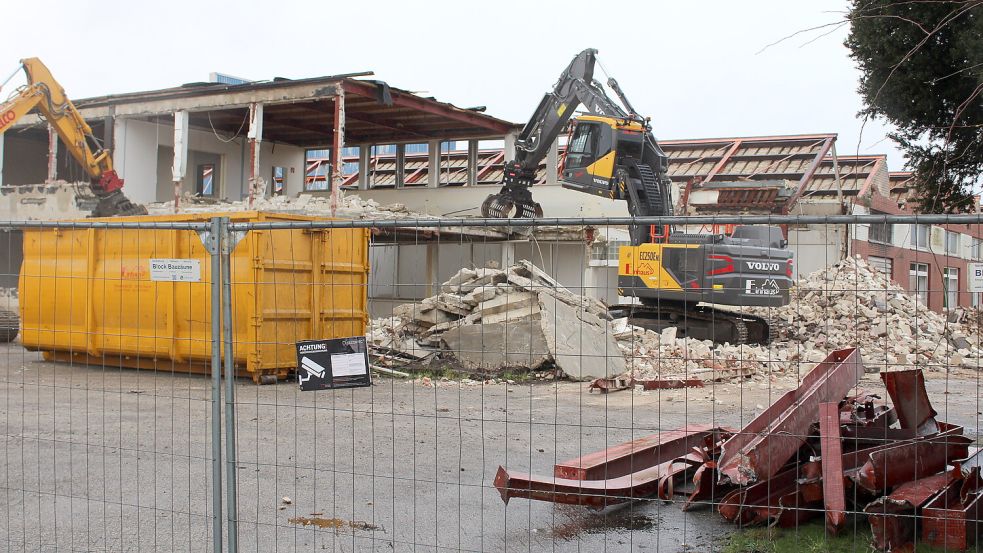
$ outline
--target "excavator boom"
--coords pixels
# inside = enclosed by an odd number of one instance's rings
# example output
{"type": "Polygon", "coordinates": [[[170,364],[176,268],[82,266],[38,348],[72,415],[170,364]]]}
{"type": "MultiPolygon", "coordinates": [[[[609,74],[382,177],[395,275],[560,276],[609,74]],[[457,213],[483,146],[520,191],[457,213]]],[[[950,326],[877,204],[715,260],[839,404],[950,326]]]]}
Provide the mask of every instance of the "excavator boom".
{"type": "Polygon", "coordinates": [[[122,194],[123,182],[114,169],[110,152],[102,147],[94,137],[91,128],[68,98],[60,84],[55,80],[46,66],[37,58],[26,58],[20,62],[27,76],[27,84],[12,98],[0,106],[0,134],[5,132],[24,116],[36,109],[55,131],[64,144],[66,149],[90,177],[92,191],[100,200],[92,216],[136,215],[147,214],[146,208],[131,202],[122,194]]]}

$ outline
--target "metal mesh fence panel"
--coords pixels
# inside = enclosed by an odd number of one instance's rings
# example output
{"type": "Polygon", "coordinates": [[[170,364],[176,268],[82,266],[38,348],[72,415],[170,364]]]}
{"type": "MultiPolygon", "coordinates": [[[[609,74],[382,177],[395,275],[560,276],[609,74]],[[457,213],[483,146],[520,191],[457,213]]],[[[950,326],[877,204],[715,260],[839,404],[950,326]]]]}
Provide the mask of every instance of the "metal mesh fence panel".
{"type": "Polygon", "coordinates": [[[0,232],[6,250],[2,267],[4,343],[0,345],[0,423],[3,435],[0,546],[4,551],[208,551],[213,549],[212,488],[213,482],[211,382],[195,373],[210,372],[212,334],[209,299],[212,282],[208,254],[200,236],[208,223],[176,225],[158,224],[40,223],[4,226],[0,232]],[[151,277],[150,259],[195,258],[195,275],[186,282],[164,282],[151,277]]]}
{"type": "Polygon", "coordinates": [[[7,550],[417,551],[866,551],[877,549],[976,550],[977,529],[980,324],[978,281],[983,233],[976,215],[953,216],[802,216],[506,221],[423,219],[349,221],[219,218],[192,223],[116,225],[9,225],[4,302],[19,315],[20,334],[3,347],[2,414],[4,437],[1,539],[7,550]],[[668,225],[672,233],[651,233],[652,244],[630,245],[629,226],[668,225]]]}

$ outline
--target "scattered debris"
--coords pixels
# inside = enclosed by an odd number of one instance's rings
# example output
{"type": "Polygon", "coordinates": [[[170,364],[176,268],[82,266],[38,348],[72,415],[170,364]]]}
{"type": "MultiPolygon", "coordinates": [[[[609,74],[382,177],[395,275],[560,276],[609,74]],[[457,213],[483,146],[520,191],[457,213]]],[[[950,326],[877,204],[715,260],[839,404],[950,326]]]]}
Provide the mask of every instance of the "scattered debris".
{"type": "Polygon", "coordinates": [[[980,475],[983,450],[972,450],[962,427],[937,420],[928,398],[921,370],[882,373],[891,401],[890,407],[871,394],[846,395],[864,374],[858,348],[834,351],[805,377],[799,387],[782,397],[739,431],[705,427],[688,427],[651,436],[557,464],[552,477],[530,476],[499,467],[494,482],[506,503],[515,497],[602,508],[643,497],[687,495],[684,510],[712,504],[725,519],[739,525],[764,524],[789,528],[825,514],[828,528],[834,533],[845,524],[845,513],[865,514],[871,527],[873,546],[882,551],[910,550],[916,540],[962,552],[976,544],[980,498],[983,494],[983,479],[980,475]]]}
{"type": "Polygon", "coordinates": [[[588,387],[589,392],[596,390],[602,393],[606,393],[624,390],[632,388],[638,388],[644,391],[663,389],[677,389],[691,387],[704,387],[704,382],[699,379],[658,379],[642,380],[629,377],[617,377],[615,378],[601,378],[593,380],[588,387]]]}

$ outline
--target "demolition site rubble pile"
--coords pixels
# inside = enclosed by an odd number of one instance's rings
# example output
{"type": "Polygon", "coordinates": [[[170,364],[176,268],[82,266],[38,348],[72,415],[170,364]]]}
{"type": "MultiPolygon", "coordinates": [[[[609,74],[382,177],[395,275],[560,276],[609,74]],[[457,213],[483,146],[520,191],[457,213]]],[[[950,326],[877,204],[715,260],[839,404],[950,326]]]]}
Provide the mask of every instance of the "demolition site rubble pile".
{"type": "Polygon", "coordinates": [[[785,354],[764,347],[716,345],[709,341],[677,338],[675,327],[660,333],[627,324],[626,319],[612,320],[604,304],[595,299],[574,294],[529,261],[523,260],[506,270],[486,268],[463,269],[443,284],[438,295],[394,308],[391,316],[373,319],[367,334],[376,363],[389,368],[399,368],[415,362],[427,361],[435,355],[449,353],[467,370],[474,373],[492,375],[515,369],[536,371],[556,368],[572,379],[610,378],[723,380],[758,373],[769,363],[785,359],[785,354]]]}
{"type": "Polygon", "coordinates": [[[777,323],[781,340],[772,346],[772,350],[787,349],[794,356],[811,363],[821,361],[829,351],[847,347],[861,347],[867,363],[901,369],[918,367],[933,371],[956,367],[978,368],[982,354],[980,347],[979,319],[967,312],[960,311],[946,317],[929,309],[878,270],[859,257],[851,257],[800,280],[792,291],[793,296],[789,304],[779,308],[750,310],[777,323]]]}
{"type": "Polygon", "coordinates": [[[609,326],[610,317],[605,306],[599,301],[572,293],[530,262],[523,260],[505,270],[489,268],[463,269],[442,285],[439,294],[416,303],[402,304],[393,309],[392,316],[373,320],[367,334],[376,362],[397,366],[402,362],[422,361],[440,352],[449,353],[467,370],[476,374],[498,374],[511,369],[536,370],[558,369],[571,378],[578,380],[622,374],[627,367],[609,326]]]}

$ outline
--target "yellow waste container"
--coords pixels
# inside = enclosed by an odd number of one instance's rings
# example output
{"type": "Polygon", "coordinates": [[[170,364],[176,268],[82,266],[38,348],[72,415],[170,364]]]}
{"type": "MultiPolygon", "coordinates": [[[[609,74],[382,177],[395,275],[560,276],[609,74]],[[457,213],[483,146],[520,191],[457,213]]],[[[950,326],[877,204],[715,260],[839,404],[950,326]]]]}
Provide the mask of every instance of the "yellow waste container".
{"type": "MultiPolygon", "coordinates": [[[[211,259],[196,231],[165,229],[56,229],[25,229],[19,289],[23,347],[44,352],[46,359],[118,367],[146,368],[167,371],[209,372],[211,356],[211,259]],[[193,280],[196,266],[200,271],[200,281],[179,282],[161,281],[151,268],[151,260],[198,260],[178,264],[193,280]]],[[[249,231],[236,243],[230,257],[234,354],[238,374],[251,376],[257,382],[286,377],[296,366],[295,341],[364,335],[367,323],[368,253],[369,229],[293,229],[249,231]]],[[[312,221],[325,219],[264,212],[230,213],[114,218],[113,222],[205,222],[216,216],[227,216],[234,222],[312,221]]]]}

